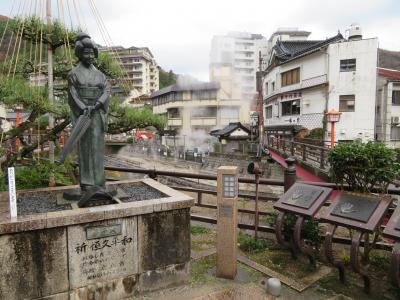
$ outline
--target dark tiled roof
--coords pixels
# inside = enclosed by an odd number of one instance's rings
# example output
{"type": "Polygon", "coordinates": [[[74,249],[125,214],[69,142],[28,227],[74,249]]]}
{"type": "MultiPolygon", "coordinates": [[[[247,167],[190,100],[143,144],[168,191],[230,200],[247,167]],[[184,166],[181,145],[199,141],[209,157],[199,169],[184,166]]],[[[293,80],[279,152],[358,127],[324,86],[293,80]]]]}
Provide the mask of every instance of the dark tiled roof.
{"type": "Polygon", "coordinates": [[[277,41],[277,42],[273,49],[275,50],[275,55],[279,60],[282,63],[304,55],[311,53],[320,49],[332,43],[337,42],[343,40],[343,36],[339,32],[336,36],[323,40],[316,40],[294,41],[277,41]]]}
{"type": "Polygon", "coordinates": [[[219,82],[213,81],[211,82],[202,82],[186,84],[177,84],[169,86],[155,92],[150,95],[150,98],[158,97],[158,96],[172,92],[184,91],[201,90],[217,90],[221,87],[220,86],[219,82]]]}
{"type": "Polygon", "coordinates": [[[237,129],[241,129],[247,133],[249,134],[250,132],[250,130],[248,129],[239,122],[231,122],[233,123],[229,123],[229,125],[224,128],[218,130],[214,130],[210,132],[210,135],[214,136],[219,137],[229,136],[230,134],[231,133],[237,129]]]}

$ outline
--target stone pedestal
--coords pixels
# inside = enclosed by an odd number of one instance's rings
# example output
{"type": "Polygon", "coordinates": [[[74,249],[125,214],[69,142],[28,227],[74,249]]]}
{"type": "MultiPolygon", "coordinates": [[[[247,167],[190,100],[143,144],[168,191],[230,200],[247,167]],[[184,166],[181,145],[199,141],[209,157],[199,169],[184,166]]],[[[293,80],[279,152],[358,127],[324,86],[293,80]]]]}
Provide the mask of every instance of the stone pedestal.
{"type": "Polygon", "coordinates": [[[216,276],[229,279],[234,279],[237,272],[237,199],[238,191],[238,167],[222,166],[218,168],[217,181],[217,203],[218,209],[217,214],[217,267],[216,276]]]}
{"type": "MultiPolygon", "coordinates": [[[[161,192],[165,197],[140,201],[129,202],[86,208],[74,208],[67,210],[30,215],[20,216],[15,220],[10,220],[7,205],[7,193],[0,194],[0,287],[0,299],[55,299],[59,300],[108,299],[124,299],[145,292],[185,283],[189,281],[190,241],[190,208],[194,203],[192,198],[150,179],[118,182],[115,185],[144,184],[161,192]]],[[[53,195],[55,199],[68,188],[39,189],[53,195]]],[[[37,190],[21,192],[35,194],[37,190]]]]}

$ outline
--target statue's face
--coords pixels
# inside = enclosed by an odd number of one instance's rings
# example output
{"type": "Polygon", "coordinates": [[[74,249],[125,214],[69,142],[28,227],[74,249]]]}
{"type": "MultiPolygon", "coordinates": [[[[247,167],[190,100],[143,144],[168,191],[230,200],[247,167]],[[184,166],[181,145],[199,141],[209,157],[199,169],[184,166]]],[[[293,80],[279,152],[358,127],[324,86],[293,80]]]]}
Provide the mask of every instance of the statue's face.
{"type": "Polygon", "coordinates": [[[91,48],[84,48],[80,59],[83,64],[88,67],[89,66],[93,64],[95,57],[94,50],[91,48]]]}

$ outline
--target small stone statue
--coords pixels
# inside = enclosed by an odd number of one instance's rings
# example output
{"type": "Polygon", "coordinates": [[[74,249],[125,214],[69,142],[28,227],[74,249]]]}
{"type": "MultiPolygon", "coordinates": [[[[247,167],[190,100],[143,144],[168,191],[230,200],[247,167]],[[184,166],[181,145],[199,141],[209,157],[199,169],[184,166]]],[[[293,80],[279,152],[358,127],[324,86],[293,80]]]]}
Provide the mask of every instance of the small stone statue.
{"type": "Polygon", "coordinates": [[[74,143],[78,142],[78,150],[80,177],[80,183],[81,193],[77,196],[80,200],[78,204],[81,207],[87,205],[88,201],[103,198],[112,197],[105,192],[104,157],[104,149],[105,147],[104,136],[107,129],[107,117],[110,92],[110,88],[106,80],[106,76],[93,65],[94,59],[98,57],[98,49],[95,43],[91,40],[90,36],[84,33],[79,33],[75,45],[75,53],[79,60],[79,64],[70,71],[68,75],[68,102],[71,109],[71,115],[74,128],[69,139],[75,139],[74,143]],[[81,120],[84,116],[86,120],[86,125],[82,127],[81,120]]]}

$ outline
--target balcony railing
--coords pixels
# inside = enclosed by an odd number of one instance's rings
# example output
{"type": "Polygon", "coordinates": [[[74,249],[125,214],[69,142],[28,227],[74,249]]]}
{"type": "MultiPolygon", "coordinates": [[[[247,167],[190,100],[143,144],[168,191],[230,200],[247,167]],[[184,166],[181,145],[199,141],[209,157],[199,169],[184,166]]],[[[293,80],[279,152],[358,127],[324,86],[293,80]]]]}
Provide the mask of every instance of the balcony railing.
{"type": "Polygon", "coordinates": [[[182,126],[182,118],[170,118],[172,119],[168,119],[168,126],[182,126]]]}
{"type": "Polygon", "coordinates": [[[191,121],[191,125],[194,126],[213,126],[217,125],[217,121],[216,117],[192,117],[191,121]]]}
{"type": "Polygon", "coordinates": [[[300,82],[296,84],[291,85],[282,87],[275,90],[265,98],[269,98],[277,94],[303,89],[315,86],[326,83],[328,82],[326,74],[322,74],[324,75],[321,75],[305,79],[300,82]]]}

